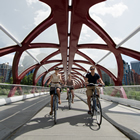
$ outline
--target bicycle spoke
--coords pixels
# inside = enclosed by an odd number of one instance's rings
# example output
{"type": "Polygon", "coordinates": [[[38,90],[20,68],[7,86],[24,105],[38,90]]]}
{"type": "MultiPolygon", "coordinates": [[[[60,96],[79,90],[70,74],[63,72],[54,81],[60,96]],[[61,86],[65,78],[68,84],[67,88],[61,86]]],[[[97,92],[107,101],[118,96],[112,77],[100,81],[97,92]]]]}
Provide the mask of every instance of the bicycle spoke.
{"type": "Polygon", "coordinates": [[[100,102],[98,98],[97,97],[97,102],[95,112],[96,119],[98,124],[101,125],[102,121],[102,111],[100,102]]]}
{"type": "Polygon", "coordinates": [[[54,124],[56,124],[57,120],[57,99],[56,98],[58,97],[55,97],[54,102],[54,124]]]}
{"type": "Polygon", "coordinates": [[[71,93],[69,93],[68,97],[68,101],[69,109],[71,109],[71,93]]]}

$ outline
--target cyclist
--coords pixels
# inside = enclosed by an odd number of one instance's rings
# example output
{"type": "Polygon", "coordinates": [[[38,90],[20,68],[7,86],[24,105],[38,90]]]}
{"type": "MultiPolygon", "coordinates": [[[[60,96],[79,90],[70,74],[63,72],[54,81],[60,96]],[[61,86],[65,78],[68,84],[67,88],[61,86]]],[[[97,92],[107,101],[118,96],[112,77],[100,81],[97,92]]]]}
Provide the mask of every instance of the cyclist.
{"type": "Polygon", "coordinates": [[[50,92],[51,98],[51,108],[50,115],[54,114],[53,113],[53,95],[55,91],[55,84],[57,84],[57,88],[56,89],[58,96],[58,101],[59,99],[58,103],[61,104],[60,96],[61,88],[60,82],[63,83],[63,81],[61,77],[61,74],[59,74],[59,68],[57,67],[55,67],[54,71],[55,69],[55,73],[52,74],[47,84],[47,87],[50,83],[51,82],[50,92]]]}
{"type": "Polygon", "coordinates": [[[75,84],[74,80],[72,80],[71,75],[70,73],[68,76],[67,82],[66,80],[66,85],[71,87],[69,88],[67,88],[67,98],[65,99],[68,99],[68,91],[71,90],[72,96],[72,103],[74,103],[74,91],[73,91],[75,84]]]}
{"type": "MultiPolygon", "coordinates": [[[[95,67],[93,66],[91,66],[90,69],[91,72],[87,73],[85,79],[85,83],[87,84],[87,88],[86,92],[87,96],[87,101],[89,109],[88,114],[91,114],[91,108],[90,103],[91,105],[90,99],[91,101],[91,96],[93,95],[93,91],[95,91],[95,86],[88,86],[89,83],[92,83],[97,84],[97,81],[101,83],[103,86],[104,84],[104,83],[100,77],[96,72],[95,74],[95,67]]],[[[99,94],[99,90],[100,89],[96,88],[97,93],[99,94]]]]}

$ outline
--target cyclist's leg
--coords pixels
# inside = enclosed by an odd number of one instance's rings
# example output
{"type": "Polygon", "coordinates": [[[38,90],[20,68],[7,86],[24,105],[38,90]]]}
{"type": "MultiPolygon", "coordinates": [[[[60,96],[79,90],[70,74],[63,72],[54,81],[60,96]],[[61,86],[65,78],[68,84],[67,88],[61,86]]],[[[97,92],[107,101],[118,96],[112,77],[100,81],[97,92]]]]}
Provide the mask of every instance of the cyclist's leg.
{"type": "Polygon", "coordinates": [[[73,104],[74,97],[74,93],[73,89],[71,89],[72,97],[72,102],[73,104]]]}
{"type": "Polygon", "coordinates": [[[61,90],[58,86],[56,90],[57,91],[59,102],[60,105],[61,103],[60,96],[60,92],[61,90]]]}
{"type": "Polygon", "coordinates": [[[50,89],[51,101],[51,108],[50,115],[54,114],[53,113],[53,94],[55,91],[54,87],[51,87],[50,89]]]}
{"type": "Polygon", "coordinates": [[[67,88],[67,96],[66,100],[68,100],[68,94],[69,88],[67,88]]]}
{"type": "Polygon", "coordinates": [[[89,111],[88,113],[91,113],[91,100],[90,102],[91,98],[92,94],[93,96],[93,90],[96,88],[93,86],[87,86],[87,91],[86,92],[87,96],[87,100],[89,111]]]}

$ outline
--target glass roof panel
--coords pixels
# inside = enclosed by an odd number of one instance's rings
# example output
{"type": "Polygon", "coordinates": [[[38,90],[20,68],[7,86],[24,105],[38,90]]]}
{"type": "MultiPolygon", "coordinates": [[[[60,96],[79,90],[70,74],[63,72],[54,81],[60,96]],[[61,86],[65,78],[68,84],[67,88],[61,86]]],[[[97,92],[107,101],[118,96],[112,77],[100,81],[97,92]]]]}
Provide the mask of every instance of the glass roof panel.
{"type": "Polygon", "coordinates": [[[127,41],[122,45],[121,46],[125,48],[134,50],[140,52],[140,45],[139,47],[140,41],[140,32],[138,32],[138,33],[127,41]]]}
{"type": "Polygon", "coordinates": [[[0,31],[0,49],[3,48],[14,45],[16,45],[16,43],[9,37],[1,30],[0,31]]]}
{"type": "Polygon", "coordinates": [[[28,53],[29,52],[36,58],[40,61],[41,61],[49,55],[54,52],[58,50],[59,49],[49,48],[37,48],[33,49],[28,49],[28,53]]]}
{"type": "Polygon", "coordinates": [[[73,64],[72,67],[73,68],[81,68],[73,64]]]}
{"type": "MultiPolygon", "coordinates": [[[[117,44],[121,42],[124,39],[136,29],[139,27],[140,23],[139,12],[140,14],[140,7],[139,9],[140,1],[138,0],[134,1],[118,0],[117,1],[113,0],[107,0],[107,1],[99,3],[93,6],[89,9],[89,13],[92,19],[96,21],[112,38],[115,42],[117,44]]],[[[137,44],[140,44],[139,36],[138,34],[134,40],[133,39],[130,45],[126,47],[130,47],[132,49],[137,51],[137,49],[140,50],[137,46],[138,46],[137,44]],[[136,44],[134,43],[133,41],[137,42],[136,43],[136,44]]],[[[123,44],[122,46],[124,46],[123,44]]]]}
{"type": "Polygon", "coordinates": [[[97,49],[80,49],[78,50],[82,52],[92,59],[95,63],[100,60],[103,56],[109,52],[109,51],[97,49]]]}
{"type": "Polygon", "coordinates": [[[58,34],[56,24],[54,24],[48,28],[33,40],[32,43],[45,42],[50,43],[54,43],[59,44],[58,34]]]}
{"type": "MultiPolygon", "coordinates": [[[[90,68],[92,65],[80,63],[76,63],[80,65],[88,71],[90,71],[90,68]]],[[[96,69],[95,68],[95,72],[98,73],[96,69]]]]}
{"type": "Polygon", "coordinates": [[[78,72],[84,76],[85,76],[86,72],[85,72],[81,70],[75,70],[78,72]]]}
{"type": "MultiPolygon", "coordinates": [[[[38,70],[36,76],[35,80],[36,79],[37,79],[39,75],[40,75],[46,71],[48,70],[46,69],[45,68],[41,66],[38,70]]],[[[45,66],[45,65],[44,64],[44,66],[45,66]]]]}
{"type": "Polygon", "coordinates": [[[63,65],[62,64],[57,67],[62,68],[63,68],[63,65]]]}
{"type": "Polygon", "coordinates": [[[40,67],[37,72],[36,77],[36,78],[40,75],[47,70],[48,70],[55,65],[59,63],[51,63],[49,64],[45,64],[43,65],[44,67],[40,67]],[[45,67],[46,69],[43,68],[45,67]]]}
{"type": "Polygon", "coordinates": [[[1,10],[0,15],[1,19],[0,23],[10,32],[14,35],[19,42],[23,41],[23,40],[27,35],[28,34],[39,24],[50,15],[51,9],[48,5],[44,3],[37,0],[12,0],[8,1],[10,0],[5,0],[1,2],[0,7],[1,10]]]}
{"type": "Polygon", "coordinates": [[[75,60],[88,60],[78,54],[75,54],[74,59],[75,60]]]}
{"type": "Polygon", "coordinates": [[[11,53],[0,57],[0,64],[7,63],[9,63],[10,66],[12,66],[15,53],[11,53]]]}
{"type": "Polygon", "coordinates": [[[56,55],[53,57],[48,60],[62,60],[61,54],[57,54],[59,55],[56,55]]]}
{"type": "Polygon", "coordinates": [[[99,65],[100,65],[104,67],[110,71],[111,72],[117,77],[118,74],[118,70],[117,63],[116,59],[113,53],[110,54],[106,57],[100,62],[99,61],[99,65]]]}
{"type": "Polygon", "coordinates": [[[35,61],[30,55],[25,52],[24,51],[19,62],[18,69],[18,75],[19,75],[28,68],[32,66],[33,65],[37,64],[38,62],[35,61]]]}
{"type": "Polygon", "coordinates": [[[84,44],[91,43],[106,44],[102,39],[103,38],[99,38],[101,37],[99,36],[90,28],[84,24],[83,23],[82,27],[79,39],[78,44],[84,44]]]}
{"type": "Polygon", "coordinates": [[[48,72],[44,79],[46,80],[51,74],[53,72],[49,72],[49,74],[48,72]]]}
{"type": "Polygon", "coordinates": [[[80,75],[76,74],[77,77],[75,77],[76,79],[80,80],[81,81],[80,79],[82,79],[84,81],[84,78],[81,76],[80,75]],[[76,78],[79,77],[80,79],[76,78]]]}
{"type": "Polygon", "coordinates": [[[89,69],[91,65],[82,63],[76,63],[80,65],[87,70],[89,70],[89,69]]]}

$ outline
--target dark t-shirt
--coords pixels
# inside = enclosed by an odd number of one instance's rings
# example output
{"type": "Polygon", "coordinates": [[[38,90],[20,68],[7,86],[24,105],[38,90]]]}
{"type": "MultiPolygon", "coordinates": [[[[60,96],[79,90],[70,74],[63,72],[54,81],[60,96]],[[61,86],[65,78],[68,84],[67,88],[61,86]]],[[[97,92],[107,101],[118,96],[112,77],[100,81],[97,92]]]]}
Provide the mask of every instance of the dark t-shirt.
{"type": "Polygon", "coordinates": [[[87,73],[86,76],[87,79],[88,77],[88,82],[91,83],[92,83],[96,84],[98,79],[101,77],[96,73],[95,73],[93,77],[91,74],[92,73],[87,73]]]}

